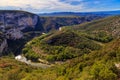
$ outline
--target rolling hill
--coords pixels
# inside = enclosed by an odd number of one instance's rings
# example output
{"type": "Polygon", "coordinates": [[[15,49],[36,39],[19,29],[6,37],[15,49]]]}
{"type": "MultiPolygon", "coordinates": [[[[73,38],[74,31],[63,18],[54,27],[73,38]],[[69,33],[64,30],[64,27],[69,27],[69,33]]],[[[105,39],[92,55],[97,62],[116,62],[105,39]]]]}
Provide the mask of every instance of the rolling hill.
{"type": "MultiPolygon", "coordinates": [[[[39,59],[41,59],[45,61],[42,63],[46,64],[48,63],[50,64],[54,64],[54,67],[48,68],[47,71],[45,69],[40,75],[45,74],[43,75],[48,75],[46,79],[57,80],[55,79],[62,80],[88,80],[86,79],[93,80],[119,80],[120,76],[119,74],[120,72],[120,45],[120,41],[119,36],[120,35],[111,33],[111,29],[114,30],[114,29],[119,31],[120,25],[119,27],[119,22],[120,16],[112,16],[114,17],[103,18],[105,19],[97,20],[92,22],[84,23],[79,25],[64,27],[60,30],[45,34],[35,38],[26,44],[24,50],[23,48],[23,53],[27,58],[32,60],[33,61],[38,61],[39,63],[39,59]],[[50,77],[50,73],[51,75],[53,77],[50,77]]],[[[39,75],[37,75],[38,73],[33,72],[33,74],[36,74],[37,79],[39,75]]],[[[43,76],[39,79],[42,79],[46,76],[43,76]]]]}

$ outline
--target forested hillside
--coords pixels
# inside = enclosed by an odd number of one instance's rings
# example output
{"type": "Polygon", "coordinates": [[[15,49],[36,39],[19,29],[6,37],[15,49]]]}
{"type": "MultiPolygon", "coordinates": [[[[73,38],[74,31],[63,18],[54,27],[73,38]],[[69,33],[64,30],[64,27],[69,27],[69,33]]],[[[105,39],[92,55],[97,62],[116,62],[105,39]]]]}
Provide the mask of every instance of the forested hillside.
{"type": "MultiPolygon", "coordinates": [[[[19,79],[28,80],[119,80],[120,78],[120,40],[118,35],[113,35],[110,31],[112,27],[116,27],[117,28],[114,28],[119,30],[119,16],[113,16],[115,17],[111,17],[91,22],[90,23],[86,23],[79,25],[64,27],[61,30],[48,33],[35,38],[26,44],[24,48],[23,49],[22,54],[27,57],[27,59],[31,60],[34,62],[41,62],[44,64],[52,65],[54,66],[45,69],[29,67],[24,68],[18,67],[18,70],[14,71],[10,70],[11,72],[19,74],[15,77],[10,75],[6,75],[12,79],[21,80],[19,79]],[[24,70],[20,73],[19,69],[22,70],[20,69],[24,70]],[[21,74],[25,74],[25,76],[21,76],[21,74]],[[114,24],[118,24],[118,25],[114,25],[114,24]]],[[[4,72],[7,67],[10,68],[10,66],[16,66],[11,63],[11,65],[1,67],[1,70],[4,72]]],[[[8,59],[6,58],[2,58],[1,60],[8,59]]],[[[4,80],[6,78],[0,77],[4,80]]],[[[0,75],[4,75],[6,74],[2,74],[0,75]]],[[[20,65],[23,66],[25,65],[20,65]]]]}
{"type": "MultiPolygon", "coordinates": [[[[29,41],[25,44],[24,48],[22,48],[21,55],[26,57],[28,61],[30,61],[37,64],[38,63],[40,63],[51,66],[45,68],[33,66],[32,65],[23,63],[18,61],[14,59],[14,55],[12,55],[12,53],[8,56],[4,56],[0,58],[0,80],[119,80],[120,78],[120,41],[119,37],[120,21],[120,16],[112,16],[114,17],[110,17],[102,19],[84,23],[79,25],[65,26],[58,30],[54,30],[36,37],[29,41]]],[[[3,40],[2,38],[1,41],[3,40]]]]}

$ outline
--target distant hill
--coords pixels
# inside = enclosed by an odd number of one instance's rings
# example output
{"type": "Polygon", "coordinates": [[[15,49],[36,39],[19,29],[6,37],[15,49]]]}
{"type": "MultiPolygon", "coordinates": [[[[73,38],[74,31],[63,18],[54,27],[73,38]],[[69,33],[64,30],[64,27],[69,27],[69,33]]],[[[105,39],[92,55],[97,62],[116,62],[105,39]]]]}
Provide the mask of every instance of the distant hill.
{"type": "Polygon", "coordinates": [[[102,17],[114,15],[119,15],[120,14],[120,10],[116,10],[118,11],[107,11],[93,12],[61,12],[47,13],[43,13],[37,15],[41,16],[102,16],[102,17]]]}
{"type": "Polygon", "coordinates": [[[120,15],[120,10],[115,10],[117,11],[107,11],[95,12],[92,13],[98,13],[111,15],[120,15]]]}
{"type": "Polygon", "coordinates": [[[55,17],[40,17],[40,21],[42,26],[43,27],[45,32],[48,32],[52,30],[58,30],[60,27],[65,26],[70,26],[80,24],[87,22],[94,21],[92,20],[97,20],[102,18],[104,17],[98,16],[60,16],[62,17],[58,16],[53,16],[55,17]]]}
{"type": "Polygon", "coordinates": [[[90,21],[96,20],[107,17],[111,16],[120,15],[120,11],[119,10],[117,11],[108,11],[94,12],[62,12],[50,13],[38,14],[40,17],[41,23],[42,21],[42,25],[44,28],[45,32],[48,32],[52,30],[59,29],[59,27],[66,26],[68,26],[80,24],[87,22],[92,22],[90,21]]]}

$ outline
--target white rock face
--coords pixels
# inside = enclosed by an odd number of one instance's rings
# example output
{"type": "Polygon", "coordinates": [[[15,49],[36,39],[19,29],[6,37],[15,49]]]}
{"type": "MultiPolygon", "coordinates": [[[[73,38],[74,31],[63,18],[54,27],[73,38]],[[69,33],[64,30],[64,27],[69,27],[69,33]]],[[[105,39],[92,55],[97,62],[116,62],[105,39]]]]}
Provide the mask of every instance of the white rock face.
{"type": "Polygon", "coordinates": [[[24,32],[23,31],[27,32],[28,31],[32,29],[34,30],[35,29],[38,22],[38,16],[37,15],[26,12],[20,11],[1,11],[0,14],[0,31],[2,31],[5,35],[6,33],[7,39],[14,39],[14,40],[23,38],[24,32]]]}

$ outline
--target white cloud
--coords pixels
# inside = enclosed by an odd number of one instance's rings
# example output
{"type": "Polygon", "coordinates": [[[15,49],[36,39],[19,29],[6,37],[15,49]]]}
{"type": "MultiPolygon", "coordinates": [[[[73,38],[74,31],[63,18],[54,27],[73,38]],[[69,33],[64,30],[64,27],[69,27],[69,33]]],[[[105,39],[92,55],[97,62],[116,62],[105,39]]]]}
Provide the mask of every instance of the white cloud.
{"type": "MultiPolygon", "coordinates": [[[[68,2],[73,0],[66,0],[66,2],[62,2],[58,0],[0,0],[0,7],[5,7],[9,6],[18,8],[22,8],[24,10],[34,11],[39,12],[37,11],[42,12],[46,12],[61,11],[80,11],[84,9],[84,4],[82,3],[79,5],[72,5],[68,2]]],[[[77,1],[83,1],[81,0],[74,0],[77,1]]]]}
{"type": "Polygon", "coordinates": [[[74,2],[82,2],[84,0],[63,0],[63,2],[69,3],[74,2]]]}

